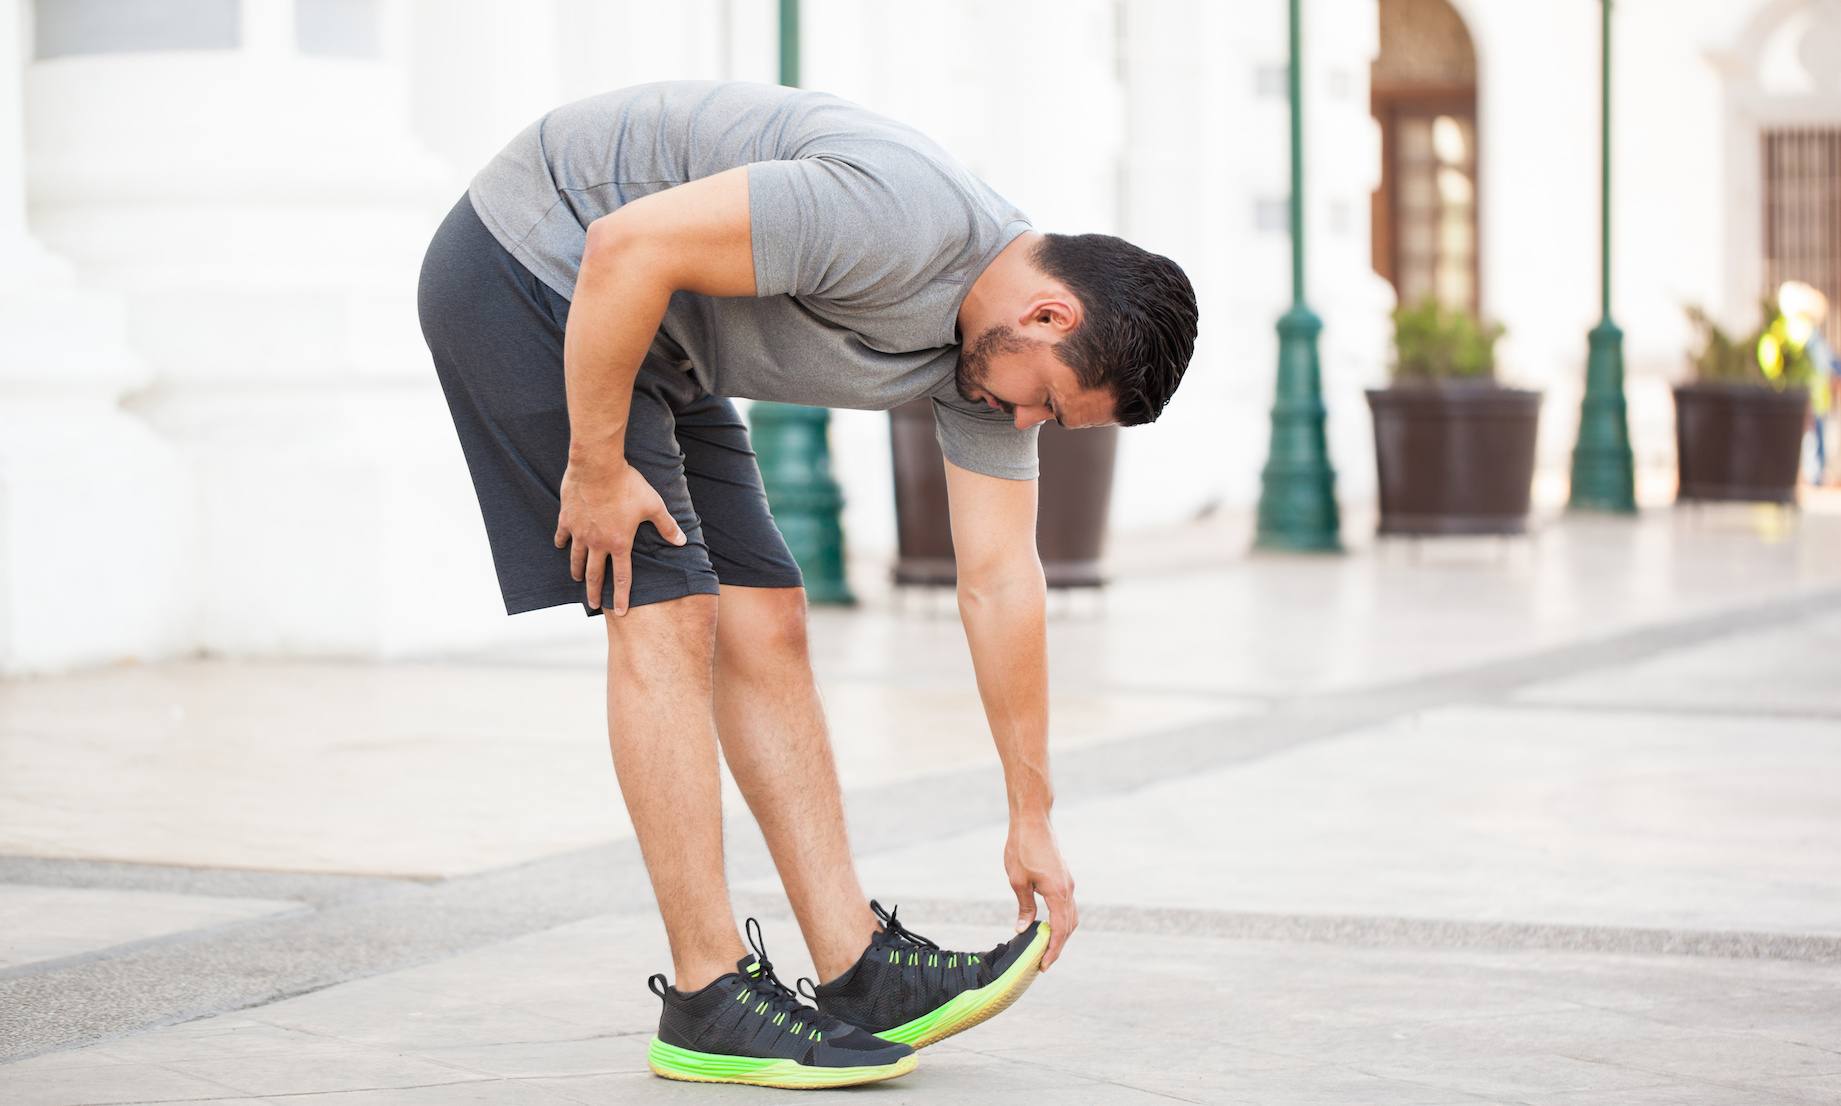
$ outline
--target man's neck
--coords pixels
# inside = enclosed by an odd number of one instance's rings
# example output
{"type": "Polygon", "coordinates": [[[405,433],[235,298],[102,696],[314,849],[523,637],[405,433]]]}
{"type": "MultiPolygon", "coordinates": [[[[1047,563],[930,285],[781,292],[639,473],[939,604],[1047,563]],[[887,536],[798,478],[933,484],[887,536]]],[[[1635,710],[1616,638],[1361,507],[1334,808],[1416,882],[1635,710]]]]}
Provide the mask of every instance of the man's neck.
{"type": "Polygon", "coordinates": [[[1047,280],[1030,261],[1030,256],[1044,235],[1030,230],[1017,237],[1000,252],[974,281],[961,306],[957,317],[958,329],[962,342],[985,332],[992,325],[1014,322],[1003,317],[1008,305],[1030,302],[1047,280]]]}

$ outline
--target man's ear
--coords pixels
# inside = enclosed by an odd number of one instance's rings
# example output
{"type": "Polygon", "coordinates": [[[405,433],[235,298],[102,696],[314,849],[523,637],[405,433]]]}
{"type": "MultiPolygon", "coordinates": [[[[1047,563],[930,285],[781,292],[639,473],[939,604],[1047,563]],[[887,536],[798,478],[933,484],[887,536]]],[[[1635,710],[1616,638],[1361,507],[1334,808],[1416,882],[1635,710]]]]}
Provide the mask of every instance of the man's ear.
{"type": "Polygon", "coordinates": [[[1039,295],[1030,301],[1017,318],[1018,329],[1023,333],[1042,340],[1057,341],[1079,326],[1082,315],[1081,306],[1075,298],[1063,290],[1056,289],[1039,295]]]}

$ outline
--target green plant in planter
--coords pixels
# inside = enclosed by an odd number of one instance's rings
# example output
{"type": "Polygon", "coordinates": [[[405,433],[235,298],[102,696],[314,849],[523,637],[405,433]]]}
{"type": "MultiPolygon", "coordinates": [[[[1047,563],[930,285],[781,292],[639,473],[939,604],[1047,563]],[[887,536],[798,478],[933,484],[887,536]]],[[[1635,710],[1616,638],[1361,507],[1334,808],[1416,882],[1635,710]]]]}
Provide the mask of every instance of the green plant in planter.
{"type": "Polygon", "coordinates": [[[1394,358],[1390,374],[1395,385],[1422,385],[1450,381],[1495,382],[1495,344],[1505,331],[1500,324],[1483,324],[1470,312],[1452,309],[1427,296],[1416,305],[1398,307],[1392,314],[1394,325],[1394,358]]]}
{"type": "Polygon", "coordinates": [[[1764,322],[1752,335],[1735,341],[1698,306],[1687,307],[1687,313],[1699,336],[1699,350],[1691,356],[1698,382],[1745,384],[1783,391],[1792,386],[1808,386],[1818,373],[1806,346],[1811,334],[1784,317],[1774,301],[1767,299],[1760,304],[1764,322]]]}

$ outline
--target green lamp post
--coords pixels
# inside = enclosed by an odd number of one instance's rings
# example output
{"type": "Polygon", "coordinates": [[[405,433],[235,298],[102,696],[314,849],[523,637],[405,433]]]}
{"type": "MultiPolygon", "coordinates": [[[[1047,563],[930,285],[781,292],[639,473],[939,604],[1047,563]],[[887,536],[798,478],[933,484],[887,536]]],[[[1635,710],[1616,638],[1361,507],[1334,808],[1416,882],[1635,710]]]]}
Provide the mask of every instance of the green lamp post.
{"type": "MultiPolygon", "coordinates": [[[[768,501],[778,526],[802,572],[810,603],[848,605],[856,602],[847,585],[841,515],[843,495],[831,472],[828,442],[828,409],[757,401],[750,410],[751,435],[768,501]]],[[[779,0],[780,84],[799,86],[799,0],[779,0]]]]}
{"type": "Polygon", "coordinates": [[[1602,24],[1601,159],[1601,321],[1589,332],[1586,380],[1577,442],[1572,461],[1570,509],[1628,514],[1635,512],[1633,455],[1629,441],[1621,330],[1611,320],[1611,142],[1611,0],[1601,0],[1602,24]]]}
{"type": "Polygon", "coordinates": [[[1341,552],[1340,521],[1325,433],[1326,411],[1322,401],[1318,339],[1323,323],[1305,304],[1305,279],[1300,22],[1300,0],[1289,0],[1289,70],[1291,185],[1289,209],[1292,256],[1292,306],[1278,322],[1279,358],[1268,460],[1262,474],[1262,490],[1258,508],[1256,547],[1271,550],[1341,552]]]}
{"type": "Polygon", "coordinates": [[[799,0],[779,0],[779,33],[778,37],[780,84],[790,87],[800,87],[800,52],[801,36],[799,0]]]}

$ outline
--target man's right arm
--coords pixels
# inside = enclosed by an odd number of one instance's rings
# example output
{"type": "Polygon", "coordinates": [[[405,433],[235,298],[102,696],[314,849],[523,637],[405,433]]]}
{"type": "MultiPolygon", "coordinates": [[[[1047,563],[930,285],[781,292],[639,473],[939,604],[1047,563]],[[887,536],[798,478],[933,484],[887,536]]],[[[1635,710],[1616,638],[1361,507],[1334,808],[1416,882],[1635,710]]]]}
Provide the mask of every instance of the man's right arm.
{"type": "Polygon", "coordinates": [[[688,291],[713,296],[755,295],[747,168],[740,167],[633,201],[590,225],[566,328],[564,358],[571,437],[568,466],[562,482],[556,546],[570,546],[573,577],[585,583],[589,606],[600,607],[605,564],[613,558],[615,615],[625,614],[631,581],[630,553],[637,527],[650,520],[673,545],[685,538],[655,489],[625,460],[624,441],[635,377],[661,323],[673,292],[688,291]]]}

